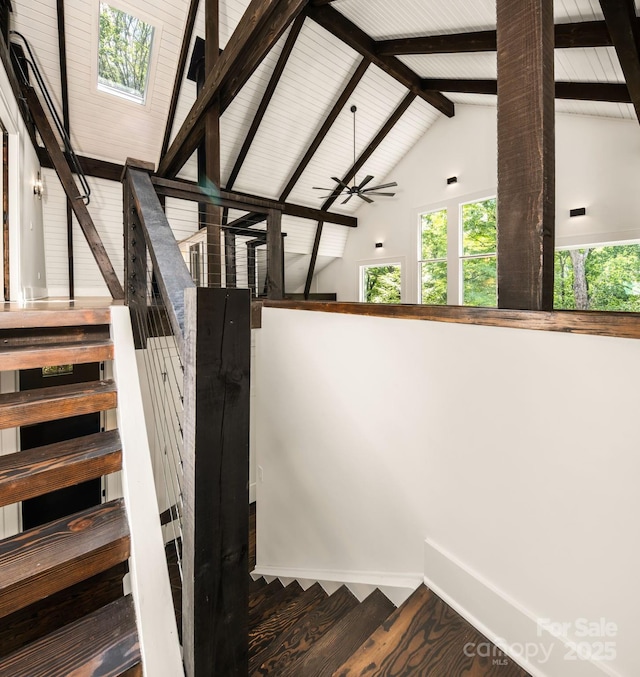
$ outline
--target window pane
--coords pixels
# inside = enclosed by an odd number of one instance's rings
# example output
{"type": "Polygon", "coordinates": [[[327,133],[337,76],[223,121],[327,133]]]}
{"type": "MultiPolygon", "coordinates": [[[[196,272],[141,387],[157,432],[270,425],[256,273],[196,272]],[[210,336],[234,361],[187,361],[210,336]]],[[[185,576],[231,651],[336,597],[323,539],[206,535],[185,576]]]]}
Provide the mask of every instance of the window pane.
{"type": "Polygon", "coordinates": [[[145,97],[153,32],[152,26],[120,10],[101,2],[100,7],[99,30],[98,77],[99,88],[109,90],[142,103],[145,97]]]}
{"type": "Polygon", "coordinates": [[[472,255],[496,252],[496,198],[462,205],[463,247],[463,255],[472,255]]]}
{"type": "Polygon", "coordinates": [[[640,244],[630,244],[587,248],[555,252],[555,263],[554,307],[560,309],[599,310],[640,312],[640,244]]]}
{"type": "Polygon", "coordinates": [[[423,304],[446,305],[447,301],[447,262],[427,262],[421,264],[422,281],[421,292],[421,301],[423,304]]]}
{"type": "Polygon", "coordinates": [[[425,260],[432,259],[442,259],[447,257],[447,210],[441,210],[439,211],[421,215],[421,259],[425,260]]]}
{"type": "Polygon", "coordinates": [[[371,266],[367,266],[363,268],[363,301],[367,303],[401,303],[401,269],[399,265],[389,264],[391,265],[371,266]]]}
{"type": "Polygon", "coordinates": [[[493,307],[497,306],[496,267],[496,259],[494,255],[490,257],[486,257],[463,260],[463,305],[493,307]]]}

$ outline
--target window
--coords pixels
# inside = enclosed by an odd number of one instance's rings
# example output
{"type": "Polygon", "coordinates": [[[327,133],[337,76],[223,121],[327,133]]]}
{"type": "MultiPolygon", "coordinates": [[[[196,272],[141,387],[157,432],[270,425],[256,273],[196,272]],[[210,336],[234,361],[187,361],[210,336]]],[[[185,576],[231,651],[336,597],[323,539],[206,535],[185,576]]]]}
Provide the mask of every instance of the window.
{"type": "Polygon", "coordinates": [[[421,286],[421,304],[447,304],[447,209],[421,214],[420,241],[420,259],[419,263],[421,286]]]}
{"type": "Polygon", "coordinates": [[[496,198],[491,198],[476,202],[472,202],[461,205],[461,253],[460,258],[462,287],[461,294],[462,305],[495,307],[497,303],[496,262],[496,198]]]}
{"type": "Polygon", "coordinates": [[[623,311],[640,312],[640,244],[593,246],[574,249],[555,251],[555,261],[554,308],[561,309],[623,311]]]}
{"type": "Polygon", "coordinates": [[[401,303],[401,267],[400,263],[387,263],[383,264],[365,265],[361,267],[360,301],[367,303],[401,303]]]}
{"type": "Polygon", "coordinates": [[[152,42],[154,29],[151,25],[123,11],[100,2],[99,25],[98,69],[98,89],[118,95],[141,104],[145,102],[152,42]]]}

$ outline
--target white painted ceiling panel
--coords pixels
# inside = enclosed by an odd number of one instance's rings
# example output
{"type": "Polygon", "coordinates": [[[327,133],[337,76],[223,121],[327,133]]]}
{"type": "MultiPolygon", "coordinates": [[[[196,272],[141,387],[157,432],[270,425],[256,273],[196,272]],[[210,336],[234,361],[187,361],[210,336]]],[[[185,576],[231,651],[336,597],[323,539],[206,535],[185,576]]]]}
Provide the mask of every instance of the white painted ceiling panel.
{"type": "Polygon", "coordinates": [[[310,141],[310,131],[319,127],[326,117],[326,102],[334,101],[339,95],[359,60],[355,52],[313,22],[306,21],[264,118],[236,183],[236,188],[241,191],[254,192],[276,198],[288,180],[300,157],[305,153],[310,141]]]}
{"type": "Polygon", "coordinates": [[[497,75],[497,61],[495,52],[486,52],[484,53],[416,55],[405,55],[397,57],[421,77],[425,78],[478,79],[495,79],[497,75]]]}
{"type": "Polygon", "coordinates": [[[614,47],[599,47],[601,48],[556,50],[555,55],[555,77],[557,81],[570,81],[605,82],[619,83],[625,81],[614,47]]]}

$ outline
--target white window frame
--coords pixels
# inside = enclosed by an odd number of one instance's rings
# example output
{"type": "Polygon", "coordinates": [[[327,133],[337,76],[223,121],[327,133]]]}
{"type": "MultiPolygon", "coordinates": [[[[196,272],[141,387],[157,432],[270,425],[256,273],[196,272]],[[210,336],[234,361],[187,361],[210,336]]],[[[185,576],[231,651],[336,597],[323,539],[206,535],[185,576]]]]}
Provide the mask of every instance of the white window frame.
{"type": "Polygon", "coordinates": [[[405,303],[405,257],[387,257],[389,258],[371,259],[358,262],[358,298],[360,303],[368,303],[364,298],[364,283],[365,269],[373,267],[378,267],[394,265],[400,267],[401,293],[401,303],[405,303]]]}

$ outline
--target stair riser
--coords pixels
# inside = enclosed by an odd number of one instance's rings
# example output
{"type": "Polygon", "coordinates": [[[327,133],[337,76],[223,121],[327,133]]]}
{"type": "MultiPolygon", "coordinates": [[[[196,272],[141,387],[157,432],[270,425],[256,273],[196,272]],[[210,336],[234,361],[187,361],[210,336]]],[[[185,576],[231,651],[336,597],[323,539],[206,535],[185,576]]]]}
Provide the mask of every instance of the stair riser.
{"type": "Polygon", "coordinates": [[[0,506],[7,505],[45,494],[57,490],[117,472],[122,468],[122,454],[120,450],[106,456],[80,461],[60,459],[60,465],[54,469],[40,474],[26,472],[20,477],[1,486],[0,506]]]}
{"type": "Polygon", "coordinates": [[[104,345],[92,346],[84,345],[82,346],[69,346],[54,348],[46,347],[27,350],[0,352],[0,371],[4,371],[39,368],[44,366],[53,365],[80,364],[113,360],[113,345],[104,345]]]}
{"type": "Polygon", "coordinates": [[[48,569],[41,574],[32,575],[5,589],[0,599],[0,618],[15,612],[48,596],[95,575],[107,570],[128,559],[130,552],[130,538],[126,536],[109,543],[104,546],[78,558],[65,562],[54,568],[48,569]]]}
{"type": "Polygon", "coordinates": [[[115,408],[117,404],[117,396],[115,391],[111,392],[79,396],[62,400],[36,401],[5,406],[1,410],[2,417],[0,421],[0,429],[4,429],[86,414],[109,410],[115,408]]]}

